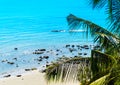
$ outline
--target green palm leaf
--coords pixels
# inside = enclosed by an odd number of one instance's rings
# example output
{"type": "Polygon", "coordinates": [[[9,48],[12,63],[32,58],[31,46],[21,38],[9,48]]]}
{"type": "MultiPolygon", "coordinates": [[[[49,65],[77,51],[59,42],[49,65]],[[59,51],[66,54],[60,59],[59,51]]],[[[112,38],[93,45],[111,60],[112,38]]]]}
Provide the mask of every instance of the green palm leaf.
{"type": "Polygon", "coordinates": [[[120,41],[119,39],[116,39],[116,38],[103,33],[96,33],[98,34],[94,39],[95,43],[96,42],[100,45],[101,49],[100,50],[104,52],[105,53],[106,53],[113,56],[119,56],[119,54],[118,54],[120,51],[120,47],[118,45],[120,41]],[[105,51],[103,51],[103,50],[104,50],[105,51]]]}
{"type": "Polygon", "coordinates": [[[93,8],[101,8],[105,6],[108,2],[109,1],[110,3],[110,0],[89,0],[89,1],[93,8]]]}
{"type": "MultiPolygon", "coordinates": [[[[111,5],[112,10],[111,15],[109,15],[108,19],[110,19],[110,23],[111,21],[110,25],[109,29],[110,27],[112,32],[113,31],[117,33],[119,33],[120,31],[120,0],[111,0],[112,2],[112,7],[111,5]]],[[[109,9],[106,10],[109,11],[109,9]]]]}
{"type": "Polygon", "coordinates": [[[110,27],[111,31],[118,32],[116,33],[120,32],[120,0],[89,0],[90,4],[90,6],[91,4],[93,8],[101,8],[105,7],[105,10],[108,15],[107,19],[110,21],[109,29],[110,27]]]}
{"type": "Polygon", "coordinates": [[[81,27],[85,29],[87,33],[90,32],[93,37],[97,31],[98,34],[99,33],[104,33],[110,36],[115,37],[117,37],[110,32],[104,28],[90,21],[80,18],[77,17],[71,14],[68,16],[67,17],[68,24],[71,30],[76,29],[80,29],[81,27]]]}
{"type": "Polygon", "coordinates": [[[120,43],[120,38],[116,35],[115,35],[111,32],[100,26],[94,23],[84,19],[80,18],[77,17],[71,14],[67,17],[68,24],[70,28],[70,30],[77,29],[81,29],[81,28],[86,30],[86,36],[90,36],[88,35],[89,33],[94,37],[94,41],[98,43],[101,47],[101,50],[103,50],[104,48],[105,52],[109,50],[110,51],[109,47],[114,48],[116,48],[113,50],[117,50],[118,53],[118,49],[120,49],[118,46],[119,41],[120,43]]]}
{"type": "Polygon", "coordinates": [[[93,73],[93,77],[91,81],[93,81],[103,76],[108,74],[116,64],[117,62],[115,58],[109,55],[103,53],[99,51],[92,50],[92,51],[91,55],[92,53],[91,58],[91,69],[93,73]]]}
{"type": "Polygon", "coordinates": [[[109,78],[109,74],[108,74],[104,76],[99,78],[99,79],[96,80],[91,83],[90,85],[106,85],[106,80],[108,76],[109,78]]]}

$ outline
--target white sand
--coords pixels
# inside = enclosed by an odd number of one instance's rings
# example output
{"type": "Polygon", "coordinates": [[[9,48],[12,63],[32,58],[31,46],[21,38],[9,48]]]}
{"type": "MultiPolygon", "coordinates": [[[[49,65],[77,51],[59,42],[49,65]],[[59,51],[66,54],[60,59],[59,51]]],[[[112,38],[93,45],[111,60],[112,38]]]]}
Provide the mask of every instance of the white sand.
{"type": "Polygon", "coordinates": [[[80,83],[78,82],[70,83],[72,82],[64,83],[53,83],[47,84],[45,78],[44,77],[44,73],[40,73],[37,69],[36,71],[29,72],[25,74],[20,77],[12,77],[0,79],[0,85],[80,85],[80,83]]]}

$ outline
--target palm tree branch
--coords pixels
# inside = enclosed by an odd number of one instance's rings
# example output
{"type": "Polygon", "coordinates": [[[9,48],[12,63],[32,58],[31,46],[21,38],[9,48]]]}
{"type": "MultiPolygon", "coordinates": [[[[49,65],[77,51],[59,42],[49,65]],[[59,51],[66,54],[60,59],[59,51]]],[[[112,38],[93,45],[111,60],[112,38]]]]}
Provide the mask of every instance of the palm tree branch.
{"type": "Polygon", "coordinates": [[[84,19],[80,18],[77,17],[71,14],[67,17],[67,19],[70,30],[78,29],[82,29],[81,28],[86,30],[86,33],[88,37],[88,32],[90,32],[92,36],[96,37],[100,37],[100,36],[104,37],[108,40],[114,44],[118,43],[120,40],[120,38],[109,31],[102,27],[94,23],[84,19]]]}
{"type": "Polygon", "coordinates": [[[92,8],[100,8],[104,7],[107,3],[107,0],[89,0],[89,2],[92,6],[92,8]]]}
{"type": "MultiPolygon", "coordinates": [[[[46,68],[46,76],[45,74],[46,78],[46,80],[49,82],[54,81],[58,82],[56,81],[60,81],[61,78],[61,81],[65,81],[66,80],[66,76],[68,72],[67,72],[70,66],[75,65],[77,65],[81,63],[79,63],[80,61],[85,62],[86,59],[87,61],[91,59],[89,58],[84,58],[78,57],[76,58],[71,58],[70,60],[70,58],[66,60],[60,61],[58,63],[58,61],[51,64],[46,68]]],[[[79,67],[75,68],[76,66],[73,68],[75,69],[73,70],[78,69],[78,68],[79,67]]]]}

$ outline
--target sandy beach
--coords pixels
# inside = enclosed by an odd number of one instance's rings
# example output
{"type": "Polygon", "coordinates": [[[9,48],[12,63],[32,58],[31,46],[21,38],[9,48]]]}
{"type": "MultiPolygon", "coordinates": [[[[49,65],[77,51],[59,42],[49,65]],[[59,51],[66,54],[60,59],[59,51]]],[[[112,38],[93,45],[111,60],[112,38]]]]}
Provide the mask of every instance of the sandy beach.
{"type": "Polygon", "coordinates": [[[79,85],[79,82],[76,82],[72,83],[74,82],[60,83],[52,83],[48,84],[45,79],[44,75],[46,74],[44,73],[39,72],[41,71],[36,70],[35,71],[31,71],[27,73],[23,74],[22,75],[21,77],[11,76],[13,77],[4,78],[0,79],[0,85],[79,85]]]}

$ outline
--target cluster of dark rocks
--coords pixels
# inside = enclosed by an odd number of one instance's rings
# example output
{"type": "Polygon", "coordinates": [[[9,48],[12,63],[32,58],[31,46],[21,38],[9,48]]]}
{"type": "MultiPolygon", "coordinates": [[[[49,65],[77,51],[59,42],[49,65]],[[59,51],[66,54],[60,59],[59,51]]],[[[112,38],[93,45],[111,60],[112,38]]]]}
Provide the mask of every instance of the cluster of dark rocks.
{"type": "Polygon", "coordinates": [[[41,56],[36,59],[33,59],[39,61],[40,62],[44,59],[48,59],[50,57],[48,56],[41,56]]]}
{"type": "Polygon", "coordinates": [[[88,45],[67,45],[64,47],[68,48],[72,47],[71,48],[77,47],[79,49],[90,49],[92,47],[88,45]]]}
{"type": "MultiPolygon", "coordinates": [[[[12,61],[10,61],[6,59],[7,60],[3,60],[0,62],[5,63],[5,62],[11,65],[16,64],[12,61]]],[[[17,60],[16,56],[15,58],[12,59],[16,61],[17,61],[17,60]]]]}
{"type": "Polygon", "coordinates": [[[65,30],[53,30],[50,32],[65,32],[65,30]]]}
{"type": "Polygon", "coordinates": [[[15,63],[13,62],[6,62],[9,64],[13,65],[15,63]]]}
{"type": "Polygon", "coordinates": [[[30,71],[37,70],[37,68],[29,68],[31,69],[27,68],[26,67],[25,71],[30,71]]]}
{"type": "MultiPolygon", "coordinates": [[[[67,44],[66,46],[65,44],[65,49],[68,49],[70,53],[77,52],[78,50],[78,55],[74,55],[74,57],[83,56],[87,55],[87,53],[88,55],[87,50],[98,49],[101,47],[98,45],[95,46],[91,45],[73,45],[67,44]],[[86,52],[83,53],[82,50],[84,49],[86,52]]],[[[33,60],[38,61],[38,64],[41,64],[39,63],[45,59],[46,61],[47,59],[46,67],[49,66],[47,58],[48,60],[50,56],[42,55],[43,56],[38,55],[39,54],[51,53],[55,53],[56,56],[58,56],[60,52],[61,53],[63,54],[60,56],[65,55],[62,53],[65,53],[61,50],[63,49],[58,49],[54,50],[52,49],[48,51],[49,50],[43,49],[38,49],[34,51],[33,54],[37,54],[37,55],[39,56],[33,60]]],[[[15,62],[13,62],[18,60],[16,57],[12,59],[15,60],[11,62],[11,61],[7,60],[3,60],[0,62],[4,63],[5,62],[11,65],[15,64],[15,62]]],[[[25,69],[25,71],[29,71],[36,70],[36,68],[33,68],[29,69],[25,69]]],[[[12,75],[6,75],[3,77],[9,77],[12,75]]],[[[18,48],[14,48],[14,50],[18,50],[18,48]]],[[[21,75],[17,75],[17,77],[21,77],[21,75]]],[[[18,67],[17,63],[16,66],[17,67],[18,67]]],[[[80,63],[78,62],[77,62],[75,63],[80,63]]]]}
{"type": "Polygon", "coordinates": [[[80,49],[80,48],[85,49],[97,49],[101,47],[98,45],[93,46],[95,45],[71,45],[67,44],[65,47],[67,48],[72,47],[72,48],[76,47],[80,49]]]}
{"type": "Polygon", "coordinates": [[[11,65],[16,64],[13,62],[11,62],[7,60],[3,60],[0,62],[4,63],[2,62],[6,62],[11,65]]]}
{"type": "MultiPolygon", "coordinates": [[[[26,71],[30,71],[37,70],[37,68],[32,68],[28,69],[23,69],[26,71]]],[[[11,77],[13,75],[9,74],[7,74],[3,76],[4,78],[11,77]]],[[[17,77],[21,77],[23,75],[19,74],[17,75],[15,76],[17,77]]]]}
{"type": "Polygon", "coordinates": [[[32,53],[34,54],[42,54],[47,50],[45,49],[39,49],[35,50],[36,51],[32,53]]]}
{"type": "Polygon", "coordinates": [[[78,52],[78,55],[81,56],[81,55],[86,56],[88,53],[87,54],[87,50],[99,49],[101,47],[99,45],[93,46],[95,45],[70,45],[68,44],[64,47],[68,48],[69,52],[72,53],[72,52],[82,50],[80,51],[85,50],[86,50],[86,52],[85,53],[81,52],[78,52]]]}
{"type": "MultiPolygon", "coordinates": [[[[68,48],[70,53],[72,53],[72,52],[81,50],[86,49],[87,50],[92,48],[88,45],[67,45],[64,47],[68,48]]],[[[80,53],[82,52],[79,53],[78,51],[78,55],[83,55],[81,54],[86,55],[87,55],[87,51],[86,53],[80,53]]]]}
{"type": "Polygon", "coordinates": [[[10,77],[12,75],[9,74],[7,75],[3,76],[5,77],[10,77]]]}
{"type": "MultiPolygon", "coordinates": [[[[13,76],[10,74],[8,74],[2,77],[6,78],[13,76]]],[[[23,76],[19,74],[17,75],[16,76],[16,77],[20,77],[23,76]]]]}

